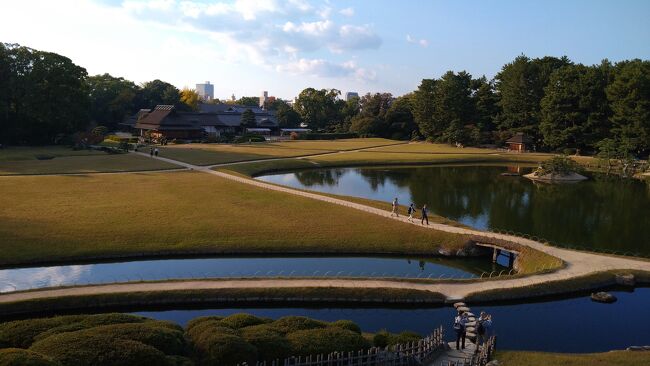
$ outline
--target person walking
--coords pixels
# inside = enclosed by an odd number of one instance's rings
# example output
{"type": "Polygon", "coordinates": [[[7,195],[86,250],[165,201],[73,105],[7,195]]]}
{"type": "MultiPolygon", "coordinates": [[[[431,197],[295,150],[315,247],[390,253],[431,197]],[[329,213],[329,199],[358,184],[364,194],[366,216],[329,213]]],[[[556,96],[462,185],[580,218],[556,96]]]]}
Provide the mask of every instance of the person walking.
{"type": "Polygon", "coordinates": [[[466,325],[468,321],[467,313],[459,311],[457,316],[454,318],[454,322],[453,327],[456,334],[456,348],[457,350],[461,349],[465,349],[466,331],[466,325]]]}
{"type": "Polygon", "coordinates": [[[154,150],[153,147],[151,148],[150,149],[150,155],[152,158],[154,154],[154,150]]]}
{"type": "Polygon", "coordinates": [[[154,155],[157,157],[159,155],[159,151],[158,148],[155,148],[154,151],[154,155]]]}
{"type": "Polygon", "coordinates": [[[399,211],[398,213],[399,208],[399,204],[397,196],[393,201],[392,203],[392,207],[391,218],[394,214],[397,217],[399,217],[399,211]]]}
{"type": "Polygon", "coordinates": [[[413,222],[413,216],[415,213],[416,209],[414,203],[411,203],[407,210],[408,216],[408,220],[409,222],[413,222]]]}
{"type": "Polygon", "coordinates": [[[428,210],[426,204],[422,206],[421,213],[422,217],[421,219],[421,223],[423,226],[426,219],[426,224],[429,225],[428,216],[428,210]]]}
{"type": "Polygon", "coordinates": [[[479,346],[485,342],[486,338],[486,323],[488,320],[488,315],[483,311],[481,311],[480,315],[476,323],[477,345],[480,345],[479,346]]]}

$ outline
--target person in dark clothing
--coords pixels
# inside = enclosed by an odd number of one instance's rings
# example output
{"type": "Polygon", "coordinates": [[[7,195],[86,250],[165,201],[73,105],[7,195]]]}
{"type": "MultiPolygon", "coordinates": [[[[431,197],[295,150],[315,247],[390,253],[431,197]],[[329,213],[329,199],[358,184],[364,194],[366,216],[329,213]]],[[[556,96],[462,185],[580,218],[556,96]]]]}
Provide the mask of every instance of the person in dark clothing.
{"type": "Polygon", "coordinates": [[[408,216],[408,220],[409,222],[413,222],[413,215],[414,215],[416,211],[415,204],[413,203],[412,202],[408,208],[407,212],[408,216]]]}
{"type": "Polygon", "coordinates": [[[152,148],[150,148],[150,156],[153,157],[154,153],[154,149],[152,148]]]}
{"type": "Polygon", "coordinates": [[[462,349],[459,347],[465,348],[466,330],[466,325],[468,322],[468,318],[467,313],[461,312],[459,311],[457,316],[455,317],[453,327],[456,334],[456,349],[462,349]]]}
{"type": "Polygon", "coordinates": [[[428,216],[428,210],[426,204],[422,206],[421,212],[422,216],[421,221],[421,223],[423,226],[426,219],[426,224],[429,225],[428,216]]]}
{"type": "Polygon", "coordinates": [[[158,148],[155,148],[154,151],[154,155],[157,157],[159,153],[159,152],[158,148]]]}

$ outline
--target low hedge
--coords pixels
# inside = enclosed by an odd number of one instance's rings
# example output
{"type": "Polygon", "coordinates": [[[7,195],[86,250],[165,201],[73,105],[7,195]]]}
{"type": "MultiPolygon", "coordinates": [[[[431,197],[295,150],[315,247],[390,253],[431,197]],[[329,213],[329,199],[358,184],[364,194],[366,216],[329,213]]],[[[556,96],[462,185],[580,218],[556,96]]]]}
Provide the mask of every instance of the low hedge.
{"type": "Polygon", "coordinates": [[[385,347],[394,345],[399,344],[407,343],[420,340],[423,337],[419,334],[414,332],[405,331],[398,334],[392,333],[385,330],[381,330],[374,335],[372,340],[374,347],[385,347]]]}
{"type": "Polygon", "coordinates": [[[326,354],[335,351],[342,352],[357,351],[366,348],[370,346],[361,334],[349,330],[336,327],[328,327],[330,328],[302,330],[287,334],[287,336],[292,348],[293,355],[305,355],[326,354]]]}
{"type": "Polygon", "coordinates": [[[344,329],[350,330],[359,334],[363,333],[362,332],[360,327],[355,323],[349,320],[338,320],[336,321],[328,324],[328,327],[336,327],[344,329]]]}
{"type": "Polygon", "coordinates": [[[260,324],[268,323],[272,320],[257,317],[250,314],[242,313],[238,313],[226,317],[219,321],[219,324],[228,328],[237,329],[260,324]]]}
{"type": "Polygon", "coordinates": [[[317,329],[326,327],[327,323],[317,320],[302,316],[286,316],[279,319],[271,323],[274,328],[285,334],[303,330],[317,329]]]}
{"type": "Polygon", "coordinates": [[[290,356],[292,348],[290,343],[279,331],[269,324],[263,324],[242,328],[240,331],[243,339],[252,345],[257,349],[258,357],[258,361],[270,361],[283,359],[290,356]]]}
{"type": "Polygon", "coordinates": [[[202,338],[198,340],[193,339],[194,346],[197,352],[195,356],[199,365],[212,366],[212,365],[229,366],[234,366],[246,362],[253,365],[257,360],[257,349],[241,337],[232,334],[218,333],[204,333],[202,338]]]}
{"type": "Polygon", "coordinates": [[[18,348],[7,348],[5,349],[0,349],[0,366],[60,366],[60,364],[36,352],[18,348]]]}
{"type": "Polygon", "coordinates": [[[219,321],[223,319],[225,317],[219,316],[202,316],[204,317],[199,317],[191,319],[187,324],[186,327],[187,330],[190,330],[195,326],[207,321],[213,320],[215,321],[219,321]]]}

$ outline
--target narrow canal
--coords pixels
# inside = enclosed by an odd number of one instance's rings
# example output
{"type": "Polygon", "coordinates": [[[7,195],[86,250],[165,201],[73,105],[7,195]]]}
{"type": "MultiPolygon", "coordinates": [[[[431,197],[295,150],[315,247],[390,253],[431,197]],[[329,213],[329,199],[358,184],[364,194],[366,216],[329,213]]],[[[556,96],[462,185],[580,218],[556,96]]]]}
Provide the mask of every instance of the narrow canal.
{"type": "MultiPolygon", "coordinates": [[[[499,349],[526,350],[579,353],[600,352],[625,348],[631,345],[650,345],[650,321],[646,315],[650,305],[650,288],[639,288],[632,292],[612,291],[619,300],[613,304],[593,303],[588,296],[534,303],[484,306],[472,305],[473,312],[485,311],[493,315],[499,349]]],[[[449,339],[453,331],[451,327],[454,311],[451,307],[423,309],[359,308],[233,308],[190,310],[142,311],[137,314],[159,319],[175,321],[184,326],[192,318],[209,315],[228,315],[242,312],[273,318],[291,315],[300,315],[328,321],[348,319],[358,323],[364,331],[373,332],[384,329],[394,332],[409,330],[425,334],[437,326],[444,325],[449,339]]]]}

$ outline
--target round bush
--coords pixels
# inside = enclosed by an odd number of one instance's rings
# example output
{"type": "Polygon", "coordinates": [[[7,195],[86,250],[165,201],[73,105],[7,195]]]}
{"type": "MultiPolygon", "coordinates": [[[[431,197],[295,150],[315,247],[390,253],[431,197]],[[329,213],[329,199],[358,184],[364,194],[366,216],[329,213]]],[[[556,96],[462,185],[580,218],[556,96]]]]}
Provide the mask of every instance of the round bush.
{"type": "Polygon", "coordinates": [[[329,327],[336,327],[344,329],[350,330],[359,334],[362,334],[361,329],[357,324],[352,321],[348,320],[338,320],[334,322],[328,324],[329,327]]]}
{"type": "Polygon", "coordinates": [[[166,361],[166,355],[152,346],[136,341],[117,338],[107,334],[90,334],[86,330],[77,332],[63,333],[49,337],[41,341],[34,343],[30,349],[51,358],[64,366],[82,366],[155,365],[164,365],[166,361]]]}
{"type": "Polygon", "coordinates": [[[316,329],[324,328],[327,324],[324,322],[317,320],[301,316],[286,316],[288,317],[283,317],[271,323],[272,326],[280,331],[285,334],[290,333],[297,331],[303,330],[316,329]]]}
{"type": "Polygon", "coordinates": [[[39,334],[34,337],[34,341],[38,341],[46,338],[53,335],[63,333],[76,331],[86,329],[86,328],[83,324],[76,322],[78,323],[65,324],[48,330],[39,334]]]}
{"type": "Polygon", "coordinates": [[[373,335],[373,345],[376,347],[385,347],[389,344],[390,340],[390,333],[385,330],[381,330],[373,335]]]}
{"type": "Polygon", "coordinates": [[[83,318],[83,316],[58,316],[49,318],[41,318],[13,321],[0,324],[0,348],[7,348],[11,347],[20,348],[27,348],[33,343],[36,336],[53,328],[76,322],[83,318]]]}
{"type": "Polygon", "coordinates": [[[114,324],[135,323],[140,323],[153,320],[145,317],[128,314],[118,313],[108,313],[106,314],[101,314],[89,315],[84,318],[79,322],[87,328],[95,327],[97,326],[114,324]]]}
{"type": "Polygon", "coordinates": [[[59,364],[38,353],[24,349],[14,348],[8,348],[4,349],[0,349],[0,366],[57,366],[59,364]]]}
{"type": "Polygon", "coordinates": [[[259,361],[270,361],[278,359],[282,359],[291,356],[291,345],[287,339],[277,330],[268,324],[264,324],[242,328],[240,331],[242,338],[251,344],[257,349],[259,361]]]}
{"type": "Polygon", "coordinates": [[[221,316],[202,316],[204,317],[199,317],[191,319],[187,324],[186,329],[189,330],[193,328],[195,326],[207,321],[218,321],[223,319],[223,317],[221,316]]]}
{"type": "Polygon", "coordinates": [[[194,362],[189,358],[182,356],[175,355],[171,355],[166,357],[166,364],[169,366],[194,366],[194,362]]]}
{"type": "Polygon", "coordinates": [[[349,330],[335,327],[329,327],[331,328],[303,330],[294,332],[287,335],[287,338],[291,344],[294,355],[308,355],[325,354],[333,352],[342,352],[357,351],[368,347],[366,340],[359,334],[349,330]]]}
{"type": "Polygon", "coordinates": [[[172,330],[164,326],[156,326],[156,322],[152,322],[153,326],[148,323],[137,324],[116,324],[97,327],[79,332],[83,334],[94,335],[105,335],[111,337],[137,341],[153,347],[169,355],[179,355],[184,354],[187,348],[186,342],[183,333],[178,330],[172,330]]]}
{"type": "Polygon", "coordinates": [[[189,336],[193,343],[198,344],[204,343],[204,338],[209,336],[213,334],[226,334],[230,335],[239,336],[239,334],[237,331],[230,328],[219,326],[217,322],[216,324],[207,322],[194,327],[186,334],[189,336]]]}
{"type": "Polygon", "coordinates": [[[210,366],[214,365],[227,366],[232,366],[246,362],[250,365],[254,364],[257,360],[257,351],[255,347],[240,337],[232,334],[216,333],[204,334],[200,342],[194,342],[195,346],[198,353],[197,357],[200,361],[200,365],[210,366]]]}
{"type": "Polygon", "coordinates": [[[235,329],[266,323],[266,320],[249,314],[243,313],[237,313],[224,318],[219,322],[223,326],[235,329]]]}

